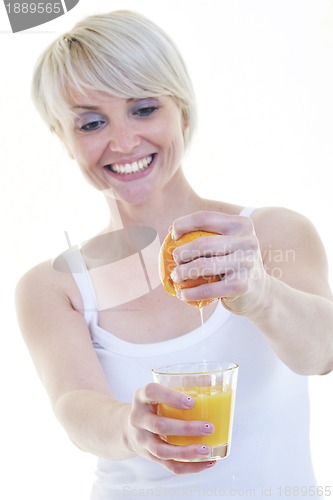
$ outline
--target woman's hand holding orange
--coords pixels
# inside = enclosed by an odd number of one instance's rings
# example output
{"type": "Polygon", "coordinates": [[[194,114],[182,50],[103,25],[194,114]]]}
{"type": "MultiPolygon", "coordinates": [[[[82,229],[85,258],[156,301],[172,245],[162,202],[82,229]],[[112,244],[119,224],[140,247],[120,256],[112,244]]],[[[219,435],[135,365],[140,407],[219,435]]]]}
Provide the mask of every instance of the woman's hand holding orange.
{"type": "Polygon", "coordinates": [[[166,443],[160,436],[166,435],[207,436],[214,432],[214,427],[210,422],[194,421],[186,421],[169,418],[158,415],[158,402],[180,409],[191,409],[195,403],[193,399],[180,392],[156,383],[150,383],[136,392],[129,416],[127,438],[130,449],[138,455],[152,460],[159,463],[176,474],[199,472],[212,466],[216,462],[188,462],[189,460],[202,459],[204,455],[209,455],[210,450],[208,446],[200,445],[177,446],[166,443]]]}
{"type": "Polygon", "coordinates": [[[202,211],[185,216],[174,221],[173,226],[173,238],[177,240],[184,234],[192,231],[201,230],[217,233],[217,235],[198,238],[174,249],[173,254],[176,265],[171,275],[172,280],[179,283],[191,279],[195,279],[199,276],[220,276],[221,280],[191,288],[181,289],[177,294],[178,298],[187,302],[204,299],[221,298],[225,307],[239,314],[246,314],[263,304],[267,280],[267,274],[263,265],[259,244],[252,221],[249,217],[202,211]]]}

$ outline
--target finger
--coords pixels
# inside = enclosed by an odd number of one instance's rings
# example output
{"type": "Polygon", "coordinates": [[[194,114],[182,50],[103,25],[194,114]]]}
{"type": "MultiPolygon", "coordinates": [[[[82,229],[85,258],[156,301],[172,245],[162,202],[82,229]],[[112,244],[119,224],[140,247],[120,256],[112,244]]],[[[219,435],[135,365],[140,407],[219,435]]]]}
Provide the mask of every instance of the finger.
{"type": "Polygon", "coordinates": [[[216,463],[216,461],[200,462],[190,462],[186,463],[178,461],[163,461],[162,465],[166,466],[169,470],[176,474],[190,474],[197,473],[209,468],[213,467],[216,463]]]}
{"type": "Polygon", "coordinates": [[[195,212],[175,220],[173,224],[173,238],[176,239],[180,238],[185,233],[195,230],[203,230],[220,233],[221,234],[245,234],[254,230],[252,221],[249,217],[225,214],[219,212],[205,211],[201,211],[199,212],[195,212]]]}
{"type": "Polygon", "coordinates": [[[173,252],[173,258],[176,264],[184,263],[195,260],[201,257],[209,257],[215,255],[226,255],[232,252],[240,243],[233,238],[228,236],[220,235],[218,236],[201,236],[190,242],[177,247],[173,252]]]}
{"type": "Polygon", "coordinates": [[[175,408],[182,409],[188,409],[192,408],[195,404],[195,400],[190,396],[181,392],[162,385],[157,383],[152,382],[148,384],[142,388],[138,390],[137,395],[136,393],[137,400],[144,404],[151,404],[162,403],[175,408]]]}
{"type": "Polygon", "coordinates": [[[145,429],[160,436],[210,436],[214,431],[214,426],[210,421],[188,420],[184,420],[168,417],[164,417],[160,415],[150,414],[145,421],[145,429]]]}
{"type": "Polygon", "coordinates": [[[171,459],[167,460],[163,459],[160,459],[153,455],[149,453],[149,458],[163,466],[172,472],[176,474],[191,474],[200,472],[206,469],[210,468],[216,464],[216,460],[210,460],[207,454],[207,460],[202,460],[205,456],[201,455],[198,462],[188,460],[191,460],[186,458],[187,462],[182,459],[171,459]]]}
{"type": "Polygon", "coordinates": [[[161,439],[159,437],[155,436],[148,445],[147,448],[150,454],[155,457],[162,460],[176,460],[182,462],[186,461],[203,460],[210,457],[211,451],[210,446],[203,444],[195,444],[184,446],[171,445],[167,443],[161,439]]]}
{"type": "Polygon", "coordinates": [[[247,293],[249,280],[244,276],[246,273],[241,274],[240,276],[236,276],[231,273],[227,278],[223,278],[221,281],[204,285],[200,285],[196,287],[183,289],[177,292],[177,298],[186,302],[198,300],[215,299],[226,297],[238,297],[247,293]]]}
{"type": "Polygon", "coordinates": [[[255,260],[255,253],[251,251],[243,252],[237,249],[237,251],[226,256],[221,256],[206,258],[199,258],[188,263],[176,266],[171,275],[172,280],[177,283],[180,283],[187,280],[195,280],[200,276],[206,277],[217,276],[225,277],[236,273],[240,275],[245,272],[249,274],[249,272],[255,260]]]}
{"type": "Polygon", "coordinates": [[[161,417],[157,416],[158,408],[158,403],[163,403],[171,407],[182,410],[191,409],[195,404],[194,398],[175,390],[156,383],[151,383],[136,391],[133,408],[130,417],[131,424],[134,428],[144,430],[144,433],[142,434],[140,439],[146,439],[148,433],[161,434],[163,430],[159,429],[155,421],[161,417]]]}
{"type": "Polygon", "coordinates": [[[176,248],[173,252],[173,257],[176,264],[180,264],[196,260],[201,257],[222,256],[231,254],[237,251],[243,251],[244,255],[249,252],[258,250],[258,241],[254,234],[251,233],[244,236],[228,236],[224,235],[218,236],[210,236],[208,237],[202,236],[188,243],[186,243],[176,248]]]}

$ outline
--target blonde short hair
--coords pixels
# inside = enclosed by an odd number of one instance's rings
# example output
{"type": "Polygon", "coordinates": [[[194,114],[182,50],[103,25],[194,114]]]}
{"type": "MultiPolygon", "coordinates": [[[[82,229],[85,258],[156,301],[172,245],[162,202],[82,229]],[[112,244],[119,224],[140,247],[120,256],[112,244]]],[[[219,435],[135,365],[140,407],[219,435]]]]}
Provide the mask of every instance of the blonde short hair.
{"type": "Polygon", "coordinates": [[[165,95],[172,96],[178,103],[188,126],[185,138],[186,143],[190,140],[195,126],[195,98],[191,82],[184,62],[176,46],[166,33],[155,24],[143,16],[134,12],[120,10],[87,17],[75,25],[72,30],[57,38],[39,58],[34,71],[32,86],[32,98],[39,112],[51,130],[63,138],[64,124],[68,124],[73,118],[68,102],[70,90],[84,94],[90,91],[102,91],[121,98],[141,98],[165,95]]]}

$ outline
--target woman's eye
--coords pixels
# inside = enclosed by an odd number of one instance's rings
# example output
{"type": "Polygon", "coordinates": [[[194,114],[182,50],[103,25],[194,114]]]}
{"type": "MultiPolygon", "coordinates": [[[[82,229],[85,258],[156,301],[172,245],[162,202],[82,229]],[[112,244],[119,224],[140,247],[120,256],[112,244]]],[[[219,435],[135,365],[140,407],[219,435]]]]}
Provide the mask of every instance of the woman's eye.
{"type": "Polygon", "coordinates": [[[81,126],[80,125],[80,130],[86,132],[98,130],[100,128],[105,124],[105,121],[101,120],[94,120],[96,121],[92,121],[81,126]]]}
{"type": "Polygon", "coordinates": [[[133,113],[136,115],[141,116],[143,117],[151,115],[152,113],[158,109],[156,106],[145,106],[147,107],[140,108],[133,113]]]}

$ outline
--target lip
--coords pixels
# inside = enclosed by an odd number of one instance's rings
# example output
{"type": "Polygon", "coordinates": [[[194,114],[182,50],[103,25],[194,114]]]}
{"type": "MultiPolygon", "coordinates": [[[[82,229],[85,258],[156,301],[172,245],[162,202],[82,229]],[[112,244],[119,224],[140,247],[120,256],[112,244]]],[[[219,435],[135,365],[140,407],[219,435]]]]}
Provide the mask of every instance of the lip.
{"type": "MultiPolygon", "coordinates": [[[[104,166],[104,170],[107,174],[113,178],[123,182],[129,182],[137,180],[145,177],[150,174],[154,167],[156,162],[157,155],[158,154],[154,153],[150,155],[153,156],[153,159],[149,166],[144,169],[144,170],[126,175],[117,173],[107,168],[107,166],[104,166]]],[[[116,163],[123,164],[128,163],[132,163],[141,159],[145,157],[145,156],[138,157],[140,158],[125,161],[117,162],[113,162],[116,163]]]]}

